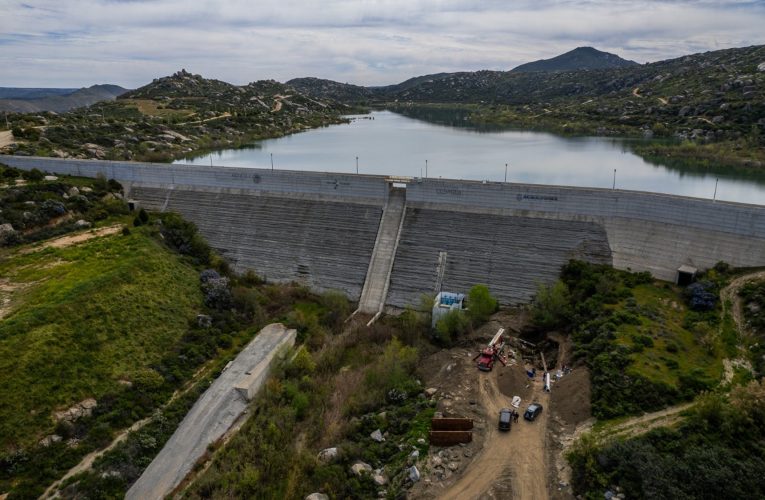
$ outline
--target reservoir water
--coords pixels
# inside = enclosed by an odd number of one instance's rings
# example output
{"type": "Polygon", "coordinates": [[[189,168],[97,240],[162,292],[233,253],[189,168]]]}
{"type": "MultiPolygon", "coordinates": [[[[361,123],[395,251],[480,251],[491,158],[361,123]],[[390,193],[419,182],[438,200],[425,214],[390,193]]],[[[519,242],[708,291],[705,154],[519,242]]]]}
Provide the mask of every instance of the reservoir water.
{"type": "Polygon", "coordinates": [[[716,193],[716,199],[765,205],[765,176],[743,176],[739,174],[686,170],[655,165],[630,152],[627,142],[598,137],[570,138],[546,133],[509,130],[482,130],[464,126],[462,116],[454,115],[452,120],[423,120],[387,111],[376,111],[368,115],[352,116],[352,123],[329,126],[279,138],[260,141],[247,148],[223,150],[177,163],[239,167],[272,168],[281,169],[355,173],[358,158],[358,173],[402,176],[501,181],[513,182],[610,188],[657,192],[711,199],[716,193]]]}

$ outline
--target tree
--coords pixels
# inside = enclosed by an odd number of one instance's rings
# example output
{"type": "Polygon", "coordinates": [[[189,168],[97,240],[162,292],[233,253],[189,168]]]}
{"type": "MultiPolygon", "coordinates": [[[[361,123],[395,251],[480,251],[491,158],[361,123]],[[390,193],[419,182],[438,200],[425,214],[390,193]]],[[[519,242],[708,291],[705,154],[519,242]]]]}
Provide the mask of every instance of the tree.
{"type": "Polygon", "coordinates": [[[486,322],[489,318],[498,308],[498,301],[491,295],[487,286],[482,284],[477,284],[471,288],[468,294],[468,314],[474,327],[486,322]]]}
{"type": "Polygon", "coordinates": [[[532,302],[532,316],[535,324],[542,328],[551,329],[559,327],[565,324],[570,315],[570,294],[568,288],[564,282],[558,280],[551,286],[539,285],[537,292],[532,302]]]}

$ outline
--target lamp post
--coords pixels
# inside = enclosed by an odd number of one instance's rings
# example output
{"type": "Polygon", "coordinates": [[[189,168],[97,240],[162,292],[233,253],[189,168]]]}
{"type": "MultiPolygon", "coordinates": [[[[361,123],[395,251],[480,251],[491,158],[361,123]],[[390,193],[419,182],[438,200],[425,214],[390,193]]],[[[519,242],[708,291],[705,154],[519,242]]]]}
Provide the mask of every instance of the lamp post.
{"type": "Polygon", "coordinates": [[[616,169],[614,169],[613,180],[612,190],[615,190],[615,183],[616,173],[616,169]]]}
{"type": "Polygon", "coordinates": [[[719,179],[720,178],[716,178],[715,188],[714,191],[713,198],[713,202],[716,201],[716,195],[719,179]]]}
{"type": "Polygon", "coordinates": [[[425,178],[428,178],[428,161],[426,158],[425,163],[425,178]]]}
{"type": "Polygon", "coordinates": [[[506,163],[505,166],[505,174],[504,181],[506,184],[507,180],[507,175],[508,167],[508,163],[506,163]]]}
{"type": "Polygon", "coordinates": [[[358,163],[359,157],[357,156],[355,157],[356,161],[356,174],[360,173],[359,172],[359,167],[358,163]]]}
{"type": "Polygon", "coordinates": [[[274,169],[273,158],[273,153],[270,153],[271,168],[273,172],[274,169]]]}

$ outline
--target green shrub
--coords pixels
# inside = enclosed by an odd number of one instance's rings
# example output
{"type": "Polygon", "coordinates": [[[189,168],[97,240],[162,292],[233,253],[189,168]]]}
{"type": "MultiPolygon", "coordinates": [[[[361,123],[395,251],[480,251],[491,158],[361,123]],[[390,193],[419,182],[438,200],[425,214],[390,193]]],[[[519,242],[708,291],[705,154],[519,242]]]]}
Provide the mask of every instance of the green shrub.
{"type": "Polygon", "coordinates": [[[34,168],[29,171],[27,171],[22,174],[25,179],[31,182],[39,182],[43,180],[44,176],[43,172],[36,168],[34,168]]]}
{"type": "Polygon", "coordinates": [[[454,342],[457,338],[462,336],[468,332],[470,328],[470,320],[463,311],[454,309],[448,312],[436,322],[434,335],[436,340],[443,345],[449,345],[454,342]]]}
{"type": "Polygon", "coordinates": [[[473,286],[468,293],[467,302],[467,312],[473,326],[479,326],[487,321],[491,314],[497,311],[498,307],[498,301],[491,295],[487,285],[479,284],[473,286]]]}

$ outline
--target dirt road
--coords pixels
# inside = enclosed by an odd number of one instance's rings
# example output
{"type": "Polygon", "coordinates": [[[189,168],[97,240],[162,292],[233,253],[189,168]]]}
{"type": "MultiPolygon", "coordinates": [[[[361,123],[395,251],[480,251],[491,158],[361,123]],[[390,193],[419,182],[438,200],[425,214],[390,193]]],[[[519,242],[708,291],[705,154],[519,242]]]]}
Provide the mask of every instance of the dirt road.
{"type": "MultiPolygon", "coordinates": [[[[519,499],[548,499],[546,486],[545,437],[547,422],[547,413],[543,411],[535,422],[526,422],[521,418],[508,433],[501,433],[496,426],[498,414],[501,408],[509,407],[509,399],[499,392],[497,377],[500,370],[496,369],[488,374],[475,370],[475,375],[481,378],[479,385],[479,400],[487,415],[487,432],[485,444],[479,455],[463,473],[461,478],[442,494],[438,498],[454,500],[481,498],[499,498],[494,490],[495,484],[499,479],[509,475],[512,486],[512,497],[519,499]]],[[[547,403],[548,396],[542,389],[542,383],[539,377],[533,382],[531,400],[540,402],[544,407],[547,403]]],[[[518,365],[502,369],[512,369],[523,370],[518,365]]]]}

